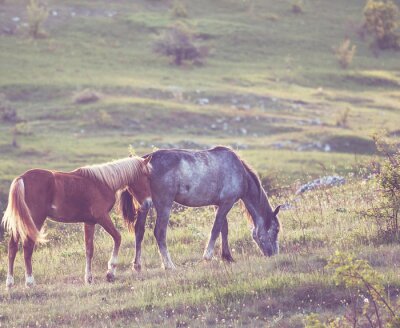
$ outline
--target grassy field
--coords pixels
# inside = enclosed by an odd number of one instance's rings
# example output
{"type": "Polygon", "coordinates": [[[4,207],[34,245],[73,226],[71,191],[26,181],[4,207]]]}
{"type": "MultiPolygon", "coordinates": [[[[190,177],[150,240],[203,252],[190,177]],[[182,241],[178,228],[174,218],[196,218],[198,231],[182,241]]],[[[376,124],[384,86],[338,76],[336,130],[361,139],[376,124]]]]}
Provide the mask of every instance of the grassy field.
{"type": "MultiPolygon", "coordinates": [[[[179,68],[153,52],[153,43],[164,30],[178,21],[171,13],[172,2],[159,0],[111,1],[47,1],[50,13],[44,27],[49,37],[33,40],[27,36],[26,0],[0,0],[0,109],[7,106],[17,111],[19,123],[0,120],[0,210],[6,207],[8,188],[13,178],[33,166],[67,171],[86,164],[99,163],[126,156],[131,146],[139,156],[157,148],[207,148],[217,144],[230,145],[259,172],[268,191],[285,190],[271,199],[273,204],[288,202],[296,205],[282,212],[281,255],[269,259],[263,258],[252,242],[248,225],[238,208],[229,215],[231,245],[236,262],[229,266],[217,258],[210,263],[203,263],[200,258],[213,221],[214,209],[190,209],[172,214],[168,238],[171,254],[179,269],[175,272],[162,272],[152,229],[155,219],[149,219],[144,245],[144,270],[140,275],[130,270],[134,241],[115,213],[115,219],[124,234],[117,281],[111,285],[104,281],[106,265],[112,245],[109,237],[100,228],[95,238],[94,286],[83,286],[84,252],[82,228],[51,223],[47,226],[51,242],[38,248],[34,255],[34,272],[38,285],[32,290],[23,288],[23,268],[21,254],[17,257],[16,276],[17,287],[9,291],[0,290],[0,326],[100,326],[151,326],[162,324],[173,327],[200,326],[246,326],[302,327],[308,314],[316,312],[324,319],[344,314],[348,309],[348,290],[335,285],[325,266],[335,250],[353,252],[383,274],[387,290],[396,299],[400,286],[398,245],[378,242],[376,227],[360,215],[376,196],[371,183],[359,179],[360,169],[377,156],[371,134],[381,133],[397,143],[400,138],[400,78],[399,53],[390,51],[374,54],[369,47],[369,40],[359,37],[364,0],[308,0],[303,3],[303,14],[293,14],[291,1],[253,0],[185,1],[189,16],[184,19],[210,53],[202,67],[187,63],[179,68]],[[317,177],[335,174],[346,176],[349,182],[346,186],[315,192],[296,199],[294,192],[299,185],[317,177]],[[348,36],[357,47],[353,63],[345,70],[339,67],[333,51],[348,36]],[[86,89],[91,89],[101,96],[98,101],[82,105],[73,100],[86,89]],[[345,117],[346,124],[338,124],[345,117]]],[[[6,281],[6,241],[0,241],[0,281],[6,281]]]]}

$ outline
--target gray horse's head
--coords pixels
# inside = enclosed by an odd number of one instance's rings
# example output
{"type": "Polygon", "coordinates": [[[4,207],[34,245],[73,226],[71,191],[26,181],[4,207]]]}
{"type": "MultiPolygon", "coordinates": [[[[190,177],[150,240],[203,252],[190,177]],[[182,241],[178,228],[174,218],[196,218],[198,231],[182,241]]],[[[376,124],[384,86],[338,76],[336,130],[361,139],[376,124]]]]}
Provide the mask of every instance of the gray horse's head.
{"type": "Polygon", "coordinates": [[[271,256],[279,253],[279,247],[278,236],[280,229],[280,224],[277,216],[280,210],[280,206],[278,206],[273,213],[269,214],[270,217],[265,218],[271,220],[271,224],[268,230],[266,224],[257,227],[257,226],[254,227],[252,232],[253,238],[265,256],[271,256]]]}

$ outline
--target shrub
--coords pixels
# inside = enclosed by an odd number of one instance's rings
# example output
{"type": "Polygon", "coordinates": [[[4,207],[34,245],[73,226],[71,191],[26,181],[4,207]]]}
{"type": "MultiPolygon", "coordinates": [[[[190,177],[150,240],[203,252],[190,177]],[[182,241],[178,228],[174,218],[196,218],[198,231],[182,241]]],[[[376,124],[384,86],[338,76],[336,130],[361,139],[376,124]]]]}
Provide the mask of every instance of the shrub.
{"type": "Polygon", "coordinates": [[[306,318],[305,325],[308,328],[318,328],[329,327],[333,328],[346,327],[399,327],[398,325],[400,318],[398,311],[391,303],[384,289],[383,278],[381,274],[372,268],[367,261],[357,259],[353,256],[339,252],[336,252],[330,259],[326,267],[329,271],[333,271],[333,279],[336,284],[345,287],[349,296],[347,312],[344,316],[330,319],[327,323],[322,323],[319,319],[316,314],[311,314],[306,318]]]}
{"type": "Polygon", "coordinates": [[[0,95],[0,120],[7,122],[12,122],[14,123],[19,121],[19,118],[16,109],[12,108],[11,104],[9,103],[3,95],[0,95]]]}
{"type": "Polygon", "coordinates": [[[295,14],[300,14],[304,12],[303,8],[303,4],[302,1],[298,0],[296,1],[294,1],[296,2],[292,4],[291,11],[295,14]]]}
{"type": "Polygon", "coordinates": [[[191,61],[195,63],[202,63],[202,59],[208,54],[208,48],[197,46],[194,42],[194,37],[192,31],[184,24],[180,23],[168,28],[162,36],[155,42],[154,47],[155,52],[168,57],[172,57],[174,64],[180,66],[185,61],[191,61]]]}
{"type": "Polygon", "coordinates": [[[347,69],[352,62],[354,56],[356,52],[356,46],[351,44],[351,43],[350,39],[346,39],[339,47],[337,47],[335,52],[338,62],[343,69],[347,69]]]}
{"type": "Polygon", "coordinates": [[[400,151],[396,145],[392,144],[380,137],[375,136],[374,138],[378,151],[384,156],[384,160],[378,168],[377,171],[376,181],[379,192],[375,201],[364,215],[369,218],[375,220],[380,236],[384,241],[397,240],[400,238],[400,222],[399,224],[400,214],[400,151]]]}
{"type": "Polygon", "coordinates": [[[336,126],[346,128],[344,127],[348,127],[348,120],[350,112],[350,108],[346,108],[341,112],[339,116],[336,120],[336,126]]]}
{"type": "Polygon", "coordinates": [[[74,103],[79,104],[84,104],[96,102],[101,98],[101,94],[91,89],[87,88],[87,89],[82,90],[74,94],[73,99],[74,103]]]}
{"type": "Polygon", "coordinates": [[[47,36],[47,33],[43,30],[43,25],[46,20],[48,16],[48,10],[36,0],[30,0],[29,6],[28,4],[27,9],[29,31],[29,35],[34,38],[42,38],[47,36]]]}
{"type": "Polygon", "coordinates": [[[20,122],[22,123],[17,123],[14,127],[13,131],[14,135],[30,135],[32,134],[32,130],[30,125],[26,122],[20,122]]]}
{"type": "Polygon", "coordinates": [[[108,112],[104,110],[100,110],[96,115],[96,124],[103,127],[114,127],[115,125],[112,117],[108,112]]]}
{"type": "Polygon", "coordinates": [[[364,15],[365,19],[364,26],[367,32],[373,36],[374,40],[372,46],[381,49],[399,49],[400,45],[400,38],[396,31],[399,25],[399,9],[395,3],[391,0],[368,0],[368,1],[364,9],[364,15]]]}
{"type": "Polygon", "coordinates": [[[186,5],[180,0],[175,0],[173,3],[171,10],[171,13],[173,17],[178,18],[186,18],[188,17],[188,13],[186,5]]]}
{"type": "Polygon", "coordinates": [[[385,323],[388,324],[394,322],[399,318],[391,304],[385,292],[382,275],[373,269],[367,261],[354,259],[354,256],[337,252],[329,261],[327,268],[334,270],[333,277],[336,284],[345,286],[349,293],[351,300],[351,314],[345,317],[353,327],[360,326],[369,325],[373,327],[383,327],[385,323]]]}

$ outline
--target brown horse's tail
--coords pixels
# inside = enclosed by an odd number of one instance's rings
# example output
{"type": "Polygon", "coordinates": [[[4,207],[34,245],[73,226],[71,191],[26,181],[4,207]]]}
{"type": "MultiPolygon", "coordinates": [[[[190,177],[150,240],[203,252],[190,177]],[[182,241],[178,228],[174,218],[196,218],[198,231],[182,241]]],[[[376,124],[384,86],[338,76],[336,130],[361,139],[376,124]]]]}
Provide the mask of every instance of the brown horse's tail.
{"type": "Polygon", "coordinates": [[[122,214],[129,231],[134,231],[135,229],[135,222],[136,222],[139,209],[139,205],[135,198],[133,196],[128,190],[127,188],[120,193],[119,198],[119,209],[122,214]]]}
{"type": "Polygon", "coordinates": [[[45,237],[42,232],[37,229],[25,200],[25,188],[23,179],[19,176],[11,184],[9,195],[8,205],[3,217],[3,224],[6,230],[12,233],[13,239],[17,241],[18,235],[24,243],[28,238],[35,242],[46,242],[45,237]]]}

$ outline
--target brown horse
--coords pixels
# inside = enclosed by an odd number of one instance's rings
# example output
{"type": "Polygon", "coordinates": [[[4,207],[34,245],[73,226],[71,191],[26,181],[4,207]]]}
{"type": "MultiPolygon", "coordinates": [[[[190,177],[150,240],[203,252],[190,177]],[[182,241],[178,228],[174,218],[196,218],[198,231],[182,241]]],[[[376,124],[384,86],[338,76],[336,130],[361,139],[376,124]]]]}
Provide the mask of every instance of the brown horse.
{"type": "Polygon", "coordinates": [[[137,201],[135,210],[139,210],[139,204],[144,209],[151,205],[151,196],[148,178],[150,171],[149,158],[130,157],[103,164],[82,167],[68,173],[37,169],[32,169],[13,180],[10,188],[8,205],[3,218],[3,223],[5,227],[11,234],[8,251],[9,265],[6,286],[11,287],[14,283],[14,262],[18,247],[18,240],[22,239],[26,272],[25,277],[25,283],[28,287],[34,284],[31,260],[35,242],[45,242],[45,237],[41,229],[47,217],[57,222],[72,223],[83,222],[84,226],[86,251],[85,283],[92,283],[91,263],[93,255],[93,240],[96,223],[100,225],[113,237],[114,245],[111,257],[108,263],[107,280],[112,282],[115,277],[117,258],[122,237],[115,227],[109,215],[116,200],[116,192],[126,187],[137,201]]]}

